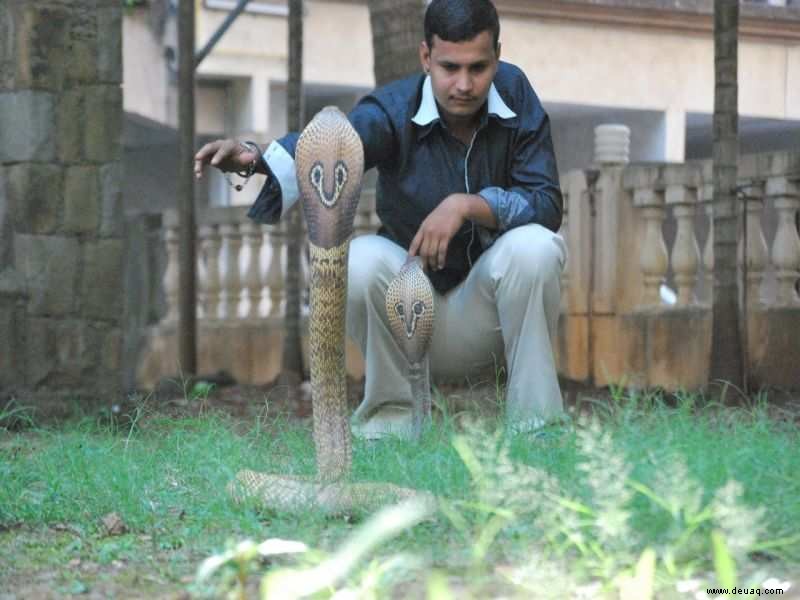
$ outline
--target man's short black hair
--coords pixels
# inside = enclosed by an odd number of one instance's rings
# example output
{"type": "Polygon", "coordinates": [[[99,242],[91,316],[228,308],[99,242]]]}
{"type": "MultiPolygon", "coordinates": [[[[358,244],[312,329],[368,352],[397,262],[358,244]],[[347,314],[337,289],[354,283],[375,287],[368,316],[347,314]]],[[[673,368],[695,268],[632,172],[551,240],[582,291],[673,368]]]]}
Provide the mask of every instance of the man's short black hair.
{"type": "Polygon", "coordinates": [[[490,0],[432,0],[425,13],[424,26],[425,40],[429,49],[433,47],[433,35],[437,36],[442,40],[452,42],[459,42],[471,40],[484,31],[489,31],[492,36],[495,50],[498,50],[500,26],[496,9],[490,0]]]}

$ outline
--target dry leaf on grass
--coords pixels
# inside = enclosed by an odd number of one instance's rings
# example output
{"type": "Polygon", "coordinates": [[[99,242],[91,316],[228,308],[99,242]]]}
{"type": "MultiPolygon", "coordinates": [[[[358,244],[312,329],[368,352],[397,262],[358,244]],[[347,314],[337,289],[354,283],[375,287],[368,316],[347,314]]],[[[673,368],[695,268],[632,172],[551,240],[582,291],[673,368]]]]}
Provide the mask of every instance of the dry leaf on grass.
{"type": "Polygon", "coordinates": [[[121,535],[127,532],[128,528],[118,513],[114,512],[105,515],[102,519],[102,523],[106,533],[106,535],[111,536],[121,535]]]}

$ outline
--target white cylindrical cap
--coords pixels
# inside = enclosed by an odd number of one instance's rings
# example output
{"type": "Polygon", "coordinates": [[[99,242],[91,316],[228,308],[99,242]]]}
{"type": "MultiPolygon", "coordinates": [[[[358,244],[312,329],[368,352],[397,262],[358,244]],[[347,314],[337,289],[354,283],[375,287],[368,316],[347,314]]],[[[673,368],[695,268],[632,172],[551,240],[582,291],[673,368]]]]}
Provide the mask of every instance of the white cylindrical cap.
{"type": "Polygon", "coordinates": [[[594,162],[599,165],[608,164],[626,164],[629,162],[630,146],[630,129],[626,125],[618,124],[603,124],[596,127],[594,131],[595,135],[594,142],[595,146],[594,162]]]}

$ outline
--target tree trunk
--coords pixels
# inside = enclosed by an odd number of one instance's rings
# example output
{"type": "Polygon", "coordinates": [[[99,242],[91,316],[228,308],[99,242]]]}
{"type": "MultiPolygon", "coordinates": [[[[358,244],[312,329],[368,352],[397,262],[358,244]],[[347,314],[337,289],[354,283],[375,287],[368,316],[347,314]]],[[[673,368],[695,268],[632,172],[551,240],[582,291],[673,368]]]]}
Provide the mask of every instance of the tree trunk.
{"type": "MultiPolygon", "coordinates": [[[[290,398],[297,398],[297,387],[303,378],[303,364],[301,340],[300,311],[301,287],[301,265],[302,225],[299,202],[287,214],[287,258],[285,287],[286,291],[285,333],[283,347],[281,384],[286,385],[290,398]]],[[[303,38],[303,0],[289,0],[289,28],[288,45],[289,68],[287,94],[287,122],[289,131],[300,131],[303,121],[302,66],[303,38]]]]}
{"type": "Polygon", "coordinates": [[[743,383],[743,359],[737,277],[737,245],[739,230],[739,214],[736,190],[738,147],[738,103],[737,56],[739,8],[738,0],[714,0],[715,85],[713,128],[713,196],[714,274],[712,321],[711,380],[723,380],[741,387],[743,383]]]}
{"type": "Polygon", "coordinates": [[[179,313],[178,336],[180,369],[182,378],[197,375],[197,348],[196,247],[195,241],[196,229],[194,186],[195,180],[192,167],[195,150],[195,71],[194,60],[195,38],[195,13],[193,0],[181,0],[179,7],[179,137],[180,141],[179,192],[179,282],[179,313]]]}
{"type": "Polygon", "coordinates": [[[371,24],[374,59],[374,72],[376,85],[380,86],[421,70],[418,51],[420,43],[423,39],[423,20],[426,4],[424,0],[368,0],[371,24]]]}

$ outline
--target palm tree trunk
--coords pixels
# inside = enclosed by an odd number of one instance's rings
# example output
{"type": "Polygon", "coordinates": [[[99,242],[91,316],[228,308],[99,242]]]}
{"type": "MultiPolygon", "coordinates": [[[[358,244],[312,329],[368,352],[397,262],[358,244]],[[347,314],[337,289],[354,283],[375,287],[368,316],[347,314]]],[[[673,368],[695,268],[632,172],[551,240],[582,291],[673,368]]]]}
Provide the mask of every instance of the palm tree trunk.
{"type": "MultiPolygon", "coordinates": [[[[283,346],[281,384],[288,386],[287,390],[290,398],[297,398],[297,388],[303,376],[303,363],[301,342],[300,309],[301,287],[300,270],[302,238],[302,225],[299,202],[287,214],[287,249],[285,335],[283,346]]],[[[287,94],[287,122],[289,131],[300,131],[302,126],[303,110],[302,76],[303,24],[303,0],[289,0],[289,33],[288,40],[289,70],[287,94]]]]}
{"type": "Polygon", "coordinates": [[[423,37],[423,20],[426,3],[422,0],[368,0],[372,32],[374,59],[374,70],[376,85],[379,86],[419,71],[420,67],[418,49],[423,37]]]}
{"type": "Polygon", "coordinates": [[[713,286],[711,380],[724,380],[739,386],[743,384],[743,360],[737,277],[737,245],[739,230],[739,213],[736,193],[738,146],[738,57],[737,53],[739,10],[738,0],[714,0],[715,85],[713,128],[713,217],[714,239],[714,282],[713,286]]]}

